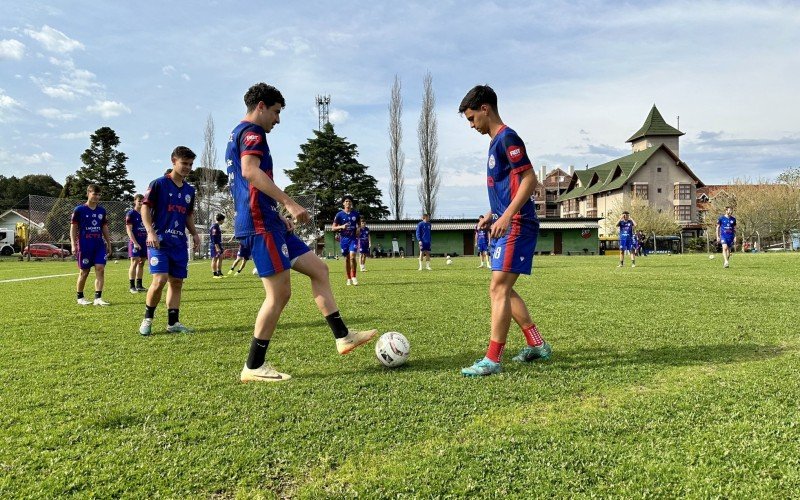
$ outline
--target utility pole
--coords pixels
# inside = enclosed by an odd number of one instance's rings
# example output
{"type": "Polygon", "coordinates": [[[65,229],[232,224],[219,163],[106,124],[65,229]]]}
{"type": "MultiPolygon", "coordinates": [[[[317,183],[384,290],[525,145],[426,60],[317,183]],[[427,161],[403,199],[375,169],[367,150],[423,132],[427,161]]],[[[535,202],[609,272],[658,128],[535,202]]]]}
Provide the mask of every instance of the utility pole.
{"type": "Polygon", "coordinates": [[[318,130],[322,130],[323,126],[329,122],[329,113],[330,95],[316,95],[316,105],[318,109],[318,130]]]}

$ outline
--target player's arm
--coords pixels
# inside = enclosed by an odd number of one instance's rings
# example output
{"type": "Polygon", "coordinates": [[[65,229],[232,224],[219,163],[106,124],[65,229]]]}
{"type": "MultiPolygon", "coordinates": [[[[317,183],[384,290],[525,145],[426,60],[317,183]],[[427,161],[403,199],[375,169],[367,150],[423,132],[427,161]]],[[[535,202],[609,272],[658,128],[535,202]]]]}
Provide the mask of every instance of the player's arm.
{"type": "Polygon", "coordinates": [[[149,206],[144,206],[141,212],[143,223],[147,231],[147,235],[146,244],[148,247],[159,248],[159,241],[155,229],[153,225],[153,219],[151,211],[149,206]]]}
{"type": "Polygon", "coordinates": [[[185,223],[187,229],[192,236],[195,248],[198,248],[201,244],[199,235],[195,226],[194,217],[194,212],[193,210],[187,215],[185,223]]]}
{"type": "Polygon", "coordinates": [[[718,241],[721,240],[721,225],[719,221],[718,221],[716,225],[716,238],[718,241]]]}
{"type": "Polygon", "coordinates": [[[631,219],[632,225],[632,229],[636,227],[637,224],[636,223],[633,219],[631,219]]]}
{"type": "Polygon", "coordinates": [[[111,237],[108,224],[107,222],[102,224],[102,233],[105,241],[107,253],[109,256],[112,252],[111,237]]]}
{"type": "Polygon", "coordinates": [[[126,221],[126,232],[135,249],[140,250],[141,248],[136,239],[134,235],[132,230],[133,226],[132,223],[126,221]]]}
{"type": "Polygon", "coordinates": [[[345,225],[347,224],[337,224],[337,220],[338,214],[334,218],[332,224],[332,230],[334,231],[338,231],[347,226],[345,225]]]}
{"type": "Polygon", "coordinates": [[[261,157],[257,155],[248,154],[241,157],[242,175],[249,184],[268,196],[285,206],[287,210],[298,223],[304,223],[309,221],[310,217],[306,209],[299,204],[278,187],[260,167],[261,157]]]}
{"type": "Polygon", "coordinates": [[[507,230],[513,217],[531,197],[538,182],[537,177],[531,167],[517,174],[521,177],[517,192],[513,199],[503,214],[491,225],[490,233],[493,238],[498,238],[503,236],[507,230]]]}
{"type": "Polygon", "coordinates": [[[76,253],[77,247],[76,242],[78,238],[78,229],[77,224],[73,222],[70,226],[70,235],[71,247],[71,251],[73,255],[76,253]]]}
{"type": "Polygon", "coordinates": [[[488,228],[491,224],[493,220],[493,215],[490,208],[490,210],[485,214],[484,213],[484,218],[478,221],[478,229],[484,229],[488,228]]]}

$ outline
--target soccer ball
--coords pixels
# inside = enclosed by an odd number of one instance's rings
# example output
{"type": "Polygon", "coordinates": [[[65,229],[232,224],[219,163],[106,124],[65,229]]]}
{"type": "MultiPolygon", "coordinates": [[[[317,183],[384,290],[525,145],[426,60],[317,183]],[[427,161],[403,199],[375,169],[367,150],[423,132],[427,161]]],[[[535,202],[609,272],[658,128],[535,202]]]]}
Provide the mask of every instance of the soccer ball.
{"type": "Polygon", "coordinates": [[[375,351],[377,359],[386,367],[396,367],[405,363],[409,357],[410,351],[410,346],[409,342],[405,336],[398,332],[386,332],[378,340],[375,346],[375,351]]]}
{"type": "Polygon", "coordinates": [[[254,267],[252,271],[253,276],[254,275],[258,275],[258,271],[257,268],[254,267]]]}
{"type": "Polygon", "coordinates": [[[453,263],[452,259],[448,258],[446,261],[446,265],[451,265],[453,263]]]}
{"type": "Polygon", "coordinates": [[[709,257],[709,259],[713,259],[716,257],[712,254],[710,254],[709,257]]]}

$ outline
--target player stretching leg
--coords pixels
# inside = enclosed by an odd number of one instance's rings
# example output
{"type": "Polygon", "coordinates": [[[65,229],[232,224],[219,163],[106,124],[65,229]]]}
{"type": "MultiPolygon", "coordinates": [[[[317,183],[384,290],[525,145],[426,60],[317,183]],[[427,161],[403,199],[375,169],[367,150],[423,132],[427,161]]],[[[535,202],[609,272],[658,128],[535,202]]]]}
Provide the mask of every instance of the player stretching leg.
{"type": "Polygon", "coordinates": [[[111,253],[111,242],[106,211],[104,207],[98,205],[101,193],[100,187],[91,183],[87,188],[87,202],[75,208],[72,215],[70,234],[72,254],[76,256],[80,272],[77,281],[77,304],[84,305],[106,306],[110,304],[101,298],[104,285],[104,272],[106,261],[106,256],[111,253]],[[95,267],[95,290],[94,301],[90,301],[84,298],[84,288],[91,267],[95,267]]]}
{"type": "Polygon", "coordinates": [[[140,334],[146,336],[151,334],[152,324],[156,308],[160,302],[163,289],[167,286],[168,325],[166,330],[170,333],[190,333],[194,330],[179,322],[179,313],[183,281],[188,275],[188,247],[186,235],[187,230],[192,236],[195,248],[199,247],[200,241],[194,222],[195,189],[184,180],[190,174],[196,154],[190,149],[180,145],[171,153],[172,169],[170,173],[151,182],[145,194],[143,203],[147,208],[142,211],[142,217],[148,233],[147,240],[150,272],[152,276],[152,281],[147,294],[145,314],[139,330],[140,334]]]}
{"type": "Polygon", "coordinates": [[[338,353],[346,354],[375,337],[377,330],[358,332],[349,330],[343,321],[331,290],[328,267],[292,232],[295,223],[281,216],[276,206],[280,201],[296,222],[303,223],[310,219],[308,212],[273,183],[273,164],[266,136],[280,121],[280,113],[286,104],[282,94],[275,88],[262,82],[252,86],[244,96],[247,111],[243,120],[231,133],[226,153],[231,190],[236,210],[235,236],[249,247],[265,291],[265,299],[257,315],[248,357],[240,375],[241,382],[259,381],[268,382],[284,381],[291,378],[288,374],[279,372],[266,362],[267,350],[279,318],[291,295],[290,267],[310,278],[312,292],[316,304],[332,331],[338,353]]]}
{"type": "Polygon", "coordinates": [[[530,274],[538,234],[539,222],[532,197],[538,181],[526,153],[524,143],[518,135],[504,124],[497,111],[497,96],[489,86],[477,86],[468,92],[460,104],[459,112],[465,115],[471,127],[480,133],[491,137],[487,167],[487,182],[491,209],[478,224],[478,229],[488,228],[495,243],[491,258],[492,276],[490,287],[491,311],[491,337],[486,355],[471,366],[460,370],[464,376],[484,376],[501,372],[501,361],[512,317],[522,330],[528,344],[512,360],[525,363],[549,359],[552,348],[542,338],[530,315],[524,300],[513,288],[520,274],[530,274]]]}

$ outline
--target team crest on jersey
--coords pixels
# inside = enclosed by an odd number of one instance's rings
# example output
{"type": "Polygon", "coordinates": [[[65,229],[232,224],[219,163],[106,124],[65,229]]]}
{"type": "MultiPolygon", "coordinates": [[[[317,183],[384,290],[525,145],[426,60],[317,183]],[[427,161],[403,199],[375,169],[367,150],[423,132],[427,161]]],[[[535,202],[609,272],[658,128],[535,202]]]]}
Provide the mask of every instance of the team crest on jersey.
{"type": "Polygon", "coordinates": [[[288,246],[285,244],[283,244],[281,248],[281,252],[288,258],[289,254],[288,253],[288,246]]]}
{"type": "Polygon", "coordinates": [[[88,258],[84,258],[83,260],[82,258],[82,262],[84,265],[88,265],[89,264],[89,260],[88,258]]]}
{"type": "Polygon", "coordinates": [[[495,159],[494,155],[490,155],[489,158],[488,163],[488,167],[491,169],[495,167],[496,163],[496,159],[495,159]]]}
{"type": "Polygon", "coordinates": [[[179,222],[177,221],[178,220],[174,221],[174,226],[176,229],[179,225],[179,222]]]}
{"type": "Polygon", "coordinates": [[[98,219],[102,220],[103,218],[103,214],[99,214],[97,215],[98,219]]]}
{"type": "Polygon", "coordinates": [[[513,145],[508,147],[506,152],[510,162],[515,163],[519,162],[523,158],[524,154],[524,148],[519,145],[513,145]]]}
{"type": "Polygon", "coordinates": [[[149,261],[150,265],[154,266],[158,265],[159,261],[158,257],[152,256],[149,261]]]}
{"type": "Polygon", "coordinates": [[[257,133],[253,132],[249,132],[245,134],[243,141],[246,146],[251,147],[257,145],[261,142],[261,135],[257,133]]]}
{"type": "Polygon", "coordinates": [[[191,195],[187,194],[185,196],[185,201],[188,205],[190,203],[191,199],[191,195]]]}

